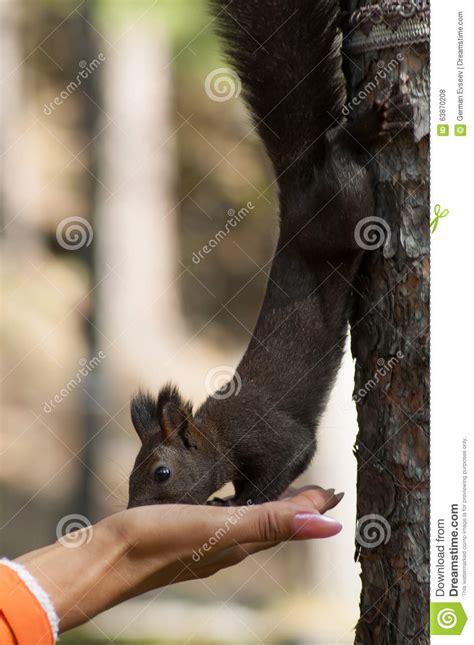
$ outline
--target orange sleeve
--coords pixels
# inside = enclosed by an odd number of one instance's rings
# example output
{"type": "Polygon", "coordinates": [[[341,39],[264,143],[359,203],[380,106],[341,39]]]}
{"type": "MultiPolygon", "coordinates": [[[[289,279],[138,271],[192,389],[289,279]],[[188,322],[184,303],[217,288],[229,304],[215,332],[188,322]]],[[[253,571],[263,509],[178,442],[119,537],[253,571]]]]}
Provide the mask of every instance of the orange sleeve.
{"type": "Polygon", "coordinates": [[[44,609],[38,600],[16,572],[7,566],[0,564],[0,645],[54,645],[54,640],[50,622],[44,609]]]}

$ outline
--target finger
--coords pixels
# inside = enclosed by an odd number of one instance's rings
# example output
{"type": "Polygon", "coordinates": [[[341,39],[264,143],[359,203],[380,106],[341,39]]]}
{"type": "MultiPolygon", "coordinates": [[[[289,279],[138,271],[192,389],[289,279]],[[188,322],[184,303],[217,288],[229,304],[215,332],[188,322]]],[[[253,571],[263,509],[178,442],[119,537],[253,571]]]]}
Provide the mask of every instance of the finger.
{"type": "Polygon", "coordinates": [[[322,513],[335,506],[340,500],[335,498],[334,489],[325,490],[318,487],[309,486],[303,488],[293,497],[291,499],[294,503],[303,504],[316,511],[322,513]]]}
{"type": "MultiPolygon", "coordinates": [[[[241,546],[250,553],[254,553],[271,548],[278,544],[275,542],[269,542],[265,543],[250,543],[241,546]]],[[[344,496],[344,491],[331,497],[326,506],[321,509],[319,513],[323,513],[337,506],[344,496]]],[[[304,488],[310,488],[309,486],[304,488]]]]}
{"type": "Polygon", "coordinates": [[[332,496],[324,507],[320,509],[319,510],[320,513],[324,513],[338,505],[343,498],[344,496],[344,492],[342,492],[332,496]]]}
{"type": "MultiPolygon", "coordinates": [[[[248,543],[241,545],[244,552],[248,554],[252,554],[275,547],[279,543],[275,542],[262,542],[260,543],[248,543]]],[[[328,504],[327,507],[320,511],[322,513],[335,507],[341,501],[344,496],[343,492],[334,495],[328,504]]]]}
{"type": "Polygon", "coordinates": [[[279,499],[285,499],[296,496],[300,494],[309,490],[314,491],[318,491],[323,494],[330,491],[334,491],[334,489],[325,489],[322,487],[315,485],[308,485],[301,487],[295,487],[291,486],[287,488],[285,492],[283,493],[279,499]]]}
{"type": "MultiPolygon", "coordinates": [[[[214,555],[221,550],[236,544],[261,543],[264,549],[267,543],[274,543],[294,539],[308,539],[329,537],[338,534],[343,527],[336,521],[316,512],[306,504],[298,503],[290,500],[275,502],[254,506],[224,508],[209,506],[163,505],[133,508],[122,512],[131,544],[142,551],[154,554],[161,553],[166,561],[165,555],[169,549],[180,557],[185,558],[192,554],[214,555]]],[[[306,491],[305,495],[314,496],[319,491],[306,491]]]]}
{"type": "Polygon", "coordinates": [[[335,520],[308,509],[307,506],[289,501],[281,501],[264,504],[246,509],[246,513],[241,515],[239,520],[235,522],[224,538],[223,547],[233,543],[264,542],[279,542],[294,539],[308,539],[330,537],[340,532],[342,526],[335,520]]]}

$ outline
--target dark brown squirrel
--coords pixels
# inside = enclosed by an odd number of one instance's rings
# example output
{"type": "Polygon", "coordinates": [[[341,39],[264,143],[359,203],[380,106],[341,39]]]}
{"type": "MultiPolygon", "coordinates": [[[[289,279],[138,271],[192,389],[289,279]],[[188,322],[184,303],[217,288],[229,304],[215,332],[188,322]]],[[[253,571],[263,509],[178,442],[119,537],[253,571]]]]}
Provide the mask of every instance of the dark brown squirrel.
{"type": "MultiPolygon", "coordinates": [[[[140,392],[131,402],[131,418],[142,443],[129,481],[129,507],[161,503],[203,504],[228,481],[234,483],[235,495],[227,504],[240,505],[274,500],[308,467],[316,448],[315,432],[341,361],[351,303],[351,285],[364,252],[356,241],[355,225],[375,212],[364,147],[406,124],[408,107],[397,97],[389,103],[376,102],[359,119],[349,123],[342,117],[346,96],[345,81],[341,68],[339,3],[335,0],[213,0],[212,6],[231,61],[241,81],[247,105],[273,165],[279,188],[280,233],[262,306],[252,338],[232,380],[193,412],[191,403],[184,401],[177,388],[167,384],[156,398],[140,392]]],[[[216,498],[210,503],[224,503],[216,498]]]]}

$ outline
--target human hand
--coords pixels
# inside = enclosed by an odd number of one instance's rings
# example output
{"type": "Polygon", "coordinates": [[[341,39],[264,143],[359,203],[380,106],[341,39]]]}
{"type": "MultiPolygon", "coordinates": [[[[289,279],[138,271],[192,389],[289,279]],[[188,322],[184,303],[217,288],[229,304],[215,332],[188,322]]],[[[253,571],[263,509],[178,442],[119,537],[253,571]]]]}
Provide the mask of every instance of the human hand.
{"type": "Polygon", "coordinates": [[[252,553],[269,548],[283,541],[329,537],[337,534],[342,528],[340,524],[322,514],[339,503],[342,496],[315,486],[310,486],[297,490],[289,489],[280,500],[256,506],[230,507],[179,505],[142,506],[126,510],[111,516],[88,529],[89,533],[84,540],[59,541],[52,545],[21,557],[17,560],[26,566],[50,596],[60,619],[60,631],[65,631],[89,620],[106,609],[147,591],[181,581],[209,576],[223,568],[233,566],[252,553]]]}
{"type": "Polygon", "coordinates": [[[116,520],[123,524],[120,528],[130,548],[128,555],[135,576],[141,577],[140,593],[149,589],[189,579],[207,577],[226,567],[232,566],[251,554],[271,547],[282,541],[328,537],[338,534],[342,527],[338,522],[322,514],[336,506],[344,494],[335,495],[333,489],[325,490],[316,486],[307,486],[300,489],[288,489],[279,501],[256,506],[234,507],[175,505],[161,505],[135,508],[115,516],[116,520]]]}

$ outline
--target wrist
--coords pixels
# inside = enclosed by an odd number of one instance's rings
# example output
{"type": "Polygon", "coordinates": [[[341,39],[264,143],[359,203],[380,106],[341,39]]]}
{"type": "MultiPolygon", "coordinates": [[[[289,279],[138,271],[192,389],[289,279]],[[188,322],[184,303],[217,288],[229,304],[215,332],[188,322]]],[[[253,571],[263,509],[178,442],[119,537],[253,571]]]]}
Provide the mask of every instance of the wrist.
{"type": "Polygon", "coordinates": [[[128,585],[121,569],[128,546],[121,533],[117,528],[112,516],[90,528],[90,536],[80,544],[64,540],[19,558],[17,562],[23,565],[35,578],[51,599],[59,619],[60,633],[68,630],[89,620],[102,611],[119,602],[121,594],[125,594],[128,585]]]}

